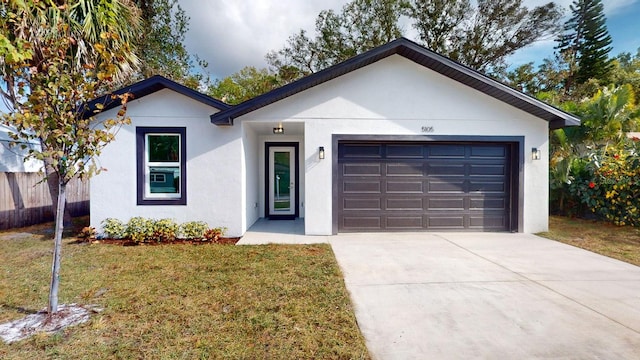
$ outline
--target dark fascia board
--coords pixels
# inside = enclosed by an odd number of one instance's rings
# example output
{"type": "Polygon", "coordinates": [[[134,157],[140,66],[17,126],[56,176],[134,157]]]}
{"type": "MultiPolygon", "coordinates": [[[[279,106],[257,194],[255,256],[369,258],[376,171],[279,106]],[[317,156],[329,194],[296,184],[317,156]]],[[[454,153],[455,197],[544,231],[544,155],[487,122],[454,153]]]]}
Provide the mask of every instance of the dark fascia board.
{"type": "Polygon", "coordinates": [[[231,126],[236,118],[288,97],[335,78],[368,65],[392,55],[397,54],[450,78],[542,119],[548,121],[551,129],[555,129],[570,126],[576,126],[580,124],[579,118],[516,90],[481,73],[427,49],[420,45],[405,38],[400,38],[347,60],[341,63],[303,78],[299,80],[244,102],[238,105],[210,116],[212,123],[221,126],[231,126]]]}
{"type": "Polygon", "coordinates": [[[112,95],[121,95],[127,93],[133,94],[133,99],[138,99],[163,89],[169,89],[202,103],[223,111],[231,108],[231,106],[211,97],[159,75],[156,75],[115,91],[111,94],[108,94],[95,99],[88,103],[83,114],[85,118],[95,115],[94,112],[97,104],[101,104],[105,107],[101,111],[105,111],[121,105],[121,100],[117,97],[114,98],[112,95]]]}

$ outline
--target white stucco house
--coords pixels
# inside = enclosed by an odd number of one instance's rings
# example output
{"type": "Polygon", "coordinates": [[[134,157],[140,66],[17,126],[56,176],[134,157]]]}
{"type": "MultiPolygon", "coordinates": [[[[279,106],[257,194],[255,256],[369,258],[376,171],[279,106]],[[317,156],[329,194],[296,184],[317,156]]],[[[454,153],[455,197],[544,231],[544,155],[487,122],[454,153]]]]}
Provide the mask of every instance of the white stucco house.
{"type": "MultiPolygon", "coordinates": [[[[203,219],[212,226],[227,226],[229,236],[242,236],[259,218],[276,219],[303,218],[306,235],[328,235],[344,232],[399,231],[507,231],[533,233],[548,229],[548,130],[580,124],[578,118],[521,93],[403,38],[233,107],[158,76],[120,90],[135,94],[127,107],[133,123],[120,129],[114,142],[106,147],[98,161],[109,170],[91,180],[91,225],[98,227],[103,219],[113,217],[126,221],[131,217],[172,218],[179,222],[203,219]]],[[[107,104],[111,108],[100,116],[109,116],[117,104],[107,104]]]]}

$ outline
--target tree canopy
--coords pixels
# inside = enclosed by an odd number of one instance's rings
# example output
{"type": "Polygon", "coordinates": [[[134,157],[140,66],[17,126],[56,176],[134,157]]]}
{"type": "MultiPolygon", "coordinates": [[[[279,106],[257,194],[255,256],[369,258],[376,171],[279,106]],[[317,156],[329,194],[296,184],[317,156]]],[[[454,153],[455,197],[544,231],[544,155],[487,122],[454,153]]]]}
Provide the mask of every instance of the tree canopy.
{"type": "Polygon", "coordinates": [[[222,79],[217,80],[209,86],[207,93],[211,96],[231,105],[235,105],[272,90],[282,85],[281,79],[275,74],[271,73],[266,69],[259,70],[254,67],[245,67],[238,72],[222,79]]]}
{"type": "Polygon", "coordinates": [[[548,36],[552,36],[559,30],[558,21],[562,13],[553,2],[531,9],[522,5],[522,0],[478,0],[476,7],[468,0],[353,0],[344,6],[339,13],[329,10],[323,11],[317,16],[315,34],[310,36],[303,30],[289,38],[284,48],[267,54],[267,61],[275,72],[285,66],[299,70],[298,77],[318,71],[404,35],[401,22],[405,17],[418,33],[417,41],[429,48],[463,64],[484,72],[496,72],[505,67],[505,58],[520,49],[548,36]]]}
{"type": "Polygon", "coordinates": [[[522,0],[478,0],[475,6],[468,0],[409,0],[408,14],[413,21],[412,25],[418,32],[419,36],[418,40],[428,48],[481,72],[490,73],[496,72],[505,67],[505,58],[518,50],[546,37],[554,35],[559,29],[557,24],[561,16],[561,10],[552,2],[530,9],[522,5],[522,0]]]}
{"type": "Polygon", "coordinates": [[[297,69],[296,78],[313,73],[343,61],[356,55],[391,41],[401,36],[402,32],[399,24],[399,20],[406,6],[403,0],[354,0],[344,5],[339,13],[332,10],[323,10],[317,17],[315,27],[315,35],[310,38],[303,29],[291,36],[287,41],[287,45],[280,50],[270,52],[266,57],[273,71],[277,73],[283,68],[297,69]]]}
{"type": "Polygon", "coordinates": [[[609,55],[612,40],[607,29],[602,0],[575,0],[570,7],[572,16],[565,22],[563,34],[557,38],[557,47],[561,54],[565,55],[568,62],[575,65],[570,71],[564,87],[569,91],[591,79],[595,79],[603,83],[609,80],[611,68],[611,62],[609,55]]]}
{"type": "Polygon", "coordinates": [[[156,75],[161,75],[192,88],[198,88],[201,81],[207,80],[201,72],[195,70],[196,66],[200,66],[204,69],[208,65],[195,55],[190,54],[185,47],[185,35],[189,28],[189,18],[177,0],[133,0],[139,8],[141,13],[142,27],[139,37],[134,42],[137,54],[140,59],[139,71],[134,78],[128,81],[144,79],[156,75]]]}
{"type": "Polygon", "coordinates": [[[86,62],[100,61],[98,54],[105,48],[113,49],[119,55],[112,77],[123,81],[138,69],[139,60],[131,44],[135,40],[140,29],[139,13],[129,0],[106,0],[102,1],[86,0],[69,2],[61,0],[29,1],[3,0],[0,12],[7,14],[2,17],[3,33],[0,42],[5,44],[8,55],[1,61],[3,86],[0,86],[0,92],[9,109],[19,108],[24,99],[16,90],[26,74],[13,71],[11,64],[21,52],[29,56],[29,68],[40,69],[45,62],[46,45],[44,41],[48,33],[55,33],[56,29],[50,25],[64,22],[74,36],[74,46],[69,49],[74,69],[82,68],[86,62]],[[11,46],[18,46],[19,52],[11,51],[11,46]],[[108,33],[117,35],[104,38],[103,35],[108,33]]]}

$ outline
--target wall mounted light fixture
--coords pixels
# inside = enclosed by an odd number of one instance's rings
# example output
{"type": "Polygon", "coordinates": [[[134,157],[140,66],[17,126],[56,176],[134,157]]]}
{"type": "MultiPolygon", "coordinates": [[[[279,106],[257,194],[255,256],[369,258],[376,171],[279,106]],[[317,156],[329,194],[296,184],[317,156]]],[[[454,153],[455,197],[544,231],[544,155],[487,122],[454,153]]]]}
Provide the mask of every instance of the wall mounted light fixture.
{"type": "Polygon", "coordinates": [[[319,149],[319,159],[325,159],[325,151],[323,146],[320,146],[319,149]]]}
{"type": "Polygon", "coordinates": [[[532,160],[540,160],[541,158],[541,150],[537,148],[532,148],[532,160]]]}
{"type": "Polygon", "coordinates": [[[281,122],[280,124],[279,122],[278,126],[273,128],[273,133],[276,134],[284,134],[284,129],[281,122]]]}

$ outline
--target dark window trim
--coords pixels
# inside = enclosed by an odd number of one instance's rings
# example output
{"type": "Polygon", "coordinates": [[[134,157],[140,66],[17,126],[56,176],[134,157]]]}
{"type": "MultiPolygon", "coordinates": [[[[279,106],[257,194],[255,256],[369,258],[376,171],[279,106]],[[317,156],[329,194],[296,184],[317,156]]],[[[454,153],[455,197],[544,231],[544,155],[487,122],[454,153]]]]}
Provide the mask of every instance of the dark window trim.
{"type": "Polygon", "coordinates": [[[338,203],[335,201],[338,197],[338,144],[344,142],[391,142],[395,141],[418,142],[476,143],[500,143],[510,145],[511,151],[511,168],[510,207],[514,210],[511,214],[510,225],[512,232],[523,232],[523,226],[524,222],[523,215],[524,211],[523,207],[524,201],[524,136],[475,136],[453,135],[340,135],[332,134],[332,163],[332,194],[334,201],[332,203],[332,234],[338,234],[338,203]]]}
{"type": "Polygon", "coordinates": [[[137,190],[137,205],[187,205],[187,192],[186,169],[187,165],[186,146],[186,127],[136,127],[136,160],[137,168],[136,172],[137,190]],[[145,181],[144,177],[145,171],[145,160],[146,156],[145,143],[145,136],[149,133],[172,134],[179,134],[181,139],[180,144],[180,160],[179,158],[181,172],[180,173],[180,197],[173,199],[145,198],[145,181]]]}

